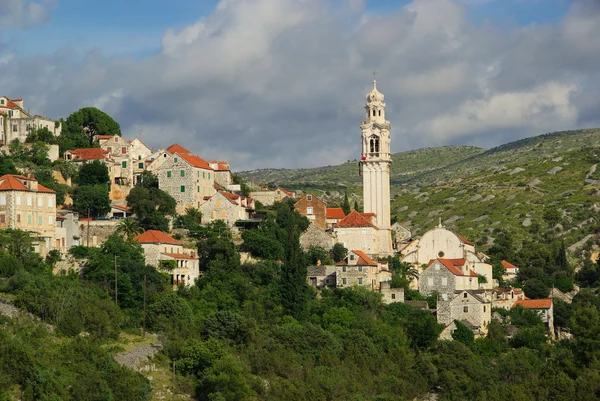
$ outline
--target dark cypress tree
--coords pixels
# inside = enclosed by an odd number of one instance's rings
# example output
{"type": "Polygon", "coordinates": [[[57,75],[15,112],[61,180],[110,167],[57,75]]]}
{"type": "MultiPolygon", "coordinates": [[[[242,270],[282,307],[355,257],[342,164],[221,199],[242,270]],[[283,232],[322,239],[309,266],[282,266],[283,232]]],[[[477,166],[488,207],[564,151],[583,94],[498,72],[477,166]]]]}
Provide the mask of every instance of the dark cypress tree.
{"type": "Polygon", "coordinates": [[[360,212],[359,207],[358,201],[356,200],[355,199],[354,206],[354,210],[358,211],[359,212],[360,212]]]}
{"type": "Polygon", "coordinates": [[[345,194],[344,201],[342,205],[342,208],[345,214],[348,215],[351,211],[352,210],[350,205],[347,192],[345,194]]]}

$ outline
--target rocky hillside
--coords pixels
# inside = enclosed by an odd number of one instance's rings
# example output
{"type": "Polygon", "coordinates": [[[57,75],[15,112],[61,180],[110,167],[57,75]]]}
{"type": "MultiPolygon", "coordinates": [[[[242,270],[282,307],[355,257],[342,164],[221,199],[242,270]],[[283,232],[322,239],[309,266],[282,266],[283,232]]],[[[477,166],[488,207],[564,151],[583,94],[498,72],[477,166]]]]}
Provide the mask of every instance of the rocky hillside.
{"type": "MultiPolygon", "coordinates": [[[[600,171],[596,168],[600,160],[600,128],[547,134],[509,143],[486,151],[472,147],[454,147],[430,148],[395,154],[392,166],[392,216],[409,227],[418,235],[435,225],[441,219],[446,226],[459,230],[484,248],[493,242],[493,232],[499,228],[510,230],[519,239],[548,233],[564,240],[574,256],[580,255],[582,250],[595,247],[595,232],[599,225],[596,221],[600,207],[600,171]]],[[[241,173],[247,179],[254,178],[256,182],[275,183],[323,196],[331,204],[339,203],[346,189],[351,197],[360,201],[362,195],[356,162],[349,162],[342,165],[300,170],[258,170],[241,173]]]]}

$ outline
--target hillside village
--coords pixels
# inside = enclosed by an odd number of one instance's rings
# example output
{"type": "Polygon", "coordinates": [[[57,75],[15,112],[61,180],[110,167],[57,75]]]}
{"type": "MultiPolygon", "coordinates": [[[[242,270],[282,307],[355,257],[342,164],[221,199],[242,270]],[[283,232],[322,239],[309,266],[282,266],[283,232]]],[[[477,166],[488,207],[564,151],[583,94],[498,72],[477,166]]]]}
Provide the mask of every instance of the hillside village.
{"type": "MultiPolygon", "coordinates": [[[[62,202],[57,202],[56,192],[41,184],[30,169],[24,168],[17,174],[6,174],[0,177],[0,228],[32,232],[34,250],[41,256],[55,255],[59,260],[53,271],[80,271],[85,261],[72,256],[73,247],[101,247],[112,234],[144,218],[134,212],[140,209],[129,196],[154,180],[156,188],[174,201],[174,211],[162,229],[134,230],[131,239],[143,247],[146,264],[168,273],[173,287],[193,285],[206,272],[193,240],[186,238],[188,232],[178,216],[195,216],[197,225],[208,226],[222,221],[247,260],[261,259],[245,245],[243,232],[260,228],[266,210],[282,202],[287,202],[310,223],[299,240],[305,251],[344,249],[338,260],[315,260],[316,264],[307,268],[306,283],[318,291],[328,288],[362,287],[381,294],[385,303],[406,303],[430,311],[445,328],[440,338],[451,338],[458,321],[470,328],[476,337],[486,336],[494,308],[507,309],[518,307],[533,310],[542,318],[552,339],[556,333],[553,322],[553,296],[569,302],[578,290],[572,287],[563,293],[556,287],[548,297],[531,299],[519,288],[510,285],[518,278],[519,268],[510,260],[498,260],[480,251],[473,241],[445,226],[441,218],[435,227],[418,236],[411,235],[419,227],[406,227],[396,222],[392,224],[390,213],[390,124],[385,118],[384,96],[379,92],[374,81],[372,90],[366,97],[366,118],[360,126],[363,132],[362,155],[359,166],[363,184],[362,211],[350,209],[349,204],[330,206],[315,194],[305,193],[300,196],[291,190],[245,182],[233,174],[229,161],[204,159],[177,143],[155,150],[150,148],[138,137],[130,139],[89,129],[87,133],[93,147],[76,147],[59,154],[59,145],[51,144],[46,151],[50,162],[64,162],[77,171],[93,166],[104,165],[109,179],[98,183],[106,192],[110,203],[104,209],[90,205],[83,209],[74,207],[77,184],[57,171],[53,171],[53,177],[71,189],[62,202]],[[500,275],[493,273],[493,263],[502,267],[500,275]]],[[[43,129],[55,137],[60,137],[63,123],[24,113],[23,100],[1,97],[0,101],[5,155],[15,151],[14,143],[26,142],[30,132],[43,129]]]]}

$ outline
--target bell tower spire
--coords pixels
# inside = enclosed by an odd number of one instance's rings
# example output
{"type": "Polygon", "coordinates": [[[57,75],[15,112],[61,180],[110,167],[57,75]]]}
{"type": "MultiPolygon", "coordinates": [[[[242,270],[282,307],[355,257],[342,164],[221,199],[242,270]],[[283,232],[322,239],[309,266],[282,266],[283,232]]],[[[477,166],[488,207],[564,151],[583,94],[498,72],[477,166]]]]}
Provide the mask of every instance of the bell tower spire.
{"type": "Polygon", "coordinates": [[[390,166],[391,162],[390,137],[391,124],[385,118],[386,105],[384,101],[384,95],[377,89],[376,72],[374,70],[373,88],[366,96],[366,102],[365,106],[366,118],[360,125],[361,131],[362,152],[361,157],[363,184],[363,197],[364,213],[375,213],[374,221],[382,235],[380,239],[380,252],[385,253],[391,253],[390,210],[390,166]],[[389,238],[388,242],[385,238],[389,238]]]}

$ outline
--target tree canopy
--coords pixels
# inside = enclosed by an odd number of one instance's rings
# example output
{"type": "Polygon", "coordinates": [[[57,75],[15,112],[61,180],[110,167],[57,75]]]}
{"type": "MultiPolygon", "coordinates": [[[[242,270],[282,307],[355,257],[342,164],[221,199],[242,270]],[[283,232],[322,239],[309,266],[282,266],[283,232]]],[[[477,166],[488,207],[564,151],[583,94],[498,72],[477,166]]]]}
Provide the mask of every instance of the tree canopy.
{"type": "Polygon", "coordinates": [[[121,136],[120,126],[114,119],[104,112],[94,107],[85,107],[71,114],[66,120],[63,129],[63,135],[74,139],[75,144],[80,144],[82,140],[76,140],[75,138],[83,136],[87,142],[86,147],[92,147],[96,135],[117,135],[121,136]]]}

